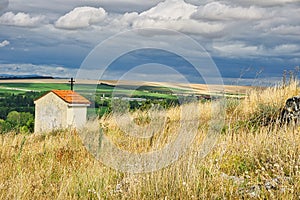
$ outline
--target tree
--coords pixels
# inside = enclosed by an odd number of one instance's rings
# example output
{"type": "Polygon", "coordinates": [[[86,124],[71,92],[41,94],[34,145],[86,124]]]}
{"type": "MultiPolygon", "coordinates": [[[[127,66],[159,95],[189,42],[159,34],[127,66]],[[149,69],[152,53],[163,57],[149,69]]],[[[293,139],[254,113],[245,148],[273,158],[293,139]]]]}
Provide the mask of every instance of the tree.
{"type": "Polygon", "coordinates": [[[28,112],[23,112],[11,111],[7,116],[6,121],[2,120],[0,126],[1,124],[1,132],[7,132],[11,131],[22,132],[22,133],[27,132],[33,132],[34,126],[34,118],[32,114],[28,112]]]}
{"type": "Polygon", "coordinates": [[[1,119],[0,120],[0,133],[4,132],[6,127],[6,123],[5,120],[1,119]]]}
{"type": "Polygon", "coordinates": [[[11,111],[7,116],[6,122],[10,124],[12,128],[17,127],[20,125],[20,121],[21,121],[20,117],[20,113],[16,111],[11,111]]]}

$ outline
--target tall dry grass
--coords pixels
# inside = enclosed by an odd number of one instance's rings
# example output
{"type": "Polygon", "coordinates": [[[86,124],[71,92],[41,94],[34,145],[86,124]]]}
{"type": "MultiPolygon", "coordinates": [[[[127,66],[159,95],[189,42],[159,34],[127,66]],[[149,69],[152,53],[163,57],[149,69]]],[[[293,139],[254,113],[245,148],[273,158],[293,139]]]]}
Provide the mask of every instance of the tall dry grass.
{"type": "MultiPolygon", "coordinates": [[[[274,119],[287,98],[299,93],[298,83],[294,82],[285,87],[277,87],[250,91],[244,100],[228,100],[226,108],[226,119],[215,147],[204,159],[199,157],[200,146],[207,131],[210,118],[211,107],[209,103],[201,104],[201,114],[198,119],[200,122],[197,135],[188,152],[176,162],[169,166],[160,170],[148,173],[126,173],[107,167],[96,159],[86,150],[81,139],[75,131],[66,130],[43,134],[11,134],[0,135],[0,199],[249,199],[300,199],[300,134],[297,126],[282,126],[274,119]]],[[[101,119],[100,123],[106,134],[121,149],[136,152],[145,152],[161,148],[176,137],[176,130],[181,119],[179,113],[179,107],[166,111],[164,124],[166,127],[157,135],[152,138],[135,140],[122,132],[111,116],[101,119]]],[[[145,112],[135,112],[132,116],[137,124],[146,126],[150,123],[145,112]]]]}

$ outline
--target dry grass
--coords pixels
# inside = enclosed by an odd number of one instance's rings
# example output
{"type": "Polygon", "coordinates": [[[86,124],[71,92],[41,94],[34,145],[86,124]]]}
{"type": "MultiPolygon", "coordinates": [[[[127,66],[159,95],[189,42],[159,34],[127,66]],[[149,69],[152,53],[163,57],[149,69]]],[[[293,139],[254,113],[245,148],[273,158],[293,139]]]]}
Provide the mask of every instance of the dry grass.
{"type": "MultiPolygon", "coordinates": [[[[199,158],[200,145],[207,130],[210,117],[210,107],[209,103],[201,105],[202,114],[197,118],[201,122],[198,128],[198,133],[188,152],[176,162],[161,170],[149,173],[132,174],[119,171],[106,167],[98,161],[85,149],[80,138],[75,131],[59,131],[47,134],[34,135],[12,134],[0,135],[0,199],[245,199],[249,198],[260,199],[300,199],[300,135],[298,127],[281,126],[275,121],[269,120],[267,124],[261,125],[259,120],[264,120],[270,114],[276,118],[275,114],[270,113],[280,109],[287,98],[299,93],[296,82],[289,86],[272,88],[261,91],[251,91],[245,100],[229,100],[226,109],[226,121],[216,145],[214,149],[203,159],[199,158]],[[266,109],[265,115],[260,113],[266,109]]],[[[135,152],[144,152],[155,149],[160,149],[165,144],[173,140],[180,120],[179,107],[166,111],[164,124],[167,128],[162,129],[160,137],[155,135],[150,143],[149,139],[135,141],[133,137],[127,137],[110,116],[102,119],[101,125],[105,130],[105,134],[121,148],[135,152]]],[[[139,112],[132,114],[137,124],[147,126],[147,113],[139,112]]]]}

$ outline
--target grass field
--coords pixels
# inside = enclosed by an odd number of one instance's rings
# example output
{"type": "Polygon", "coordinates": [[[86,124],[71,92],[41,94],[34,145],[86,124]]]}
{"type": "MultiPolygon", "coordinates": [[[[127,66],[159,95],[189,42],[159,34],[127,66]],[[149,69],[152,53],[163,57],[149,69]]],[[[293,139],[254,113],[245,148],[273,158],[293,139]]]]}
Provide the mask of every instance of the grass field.
{"type": "MultiPolygon", "coordinates": [[[[66,83],[0,83],[0,93],[11,93],[18,94],[27,92],[31,91],[36,92],[44,92],[56,89],[57,90],[70,90],[70,85],[66,83]]],[[[101,94],[111,95],[113,91],[117,93],[127,94],[130,95],[132,91],[130,86],[126,86],[120,87],[115,90],[114,86],[100,85],[96,86],[91,84],[79,84],[75,87],[75,91],[76,91],[84,95],[88,95],[92,93],[101,94]]],[[[166,89],[162,87],[158,87],[154,86],[152,87],[148,86],[147,88],[137,89],[139,90],[134,91],[132,95],[137,96],[141,96],[157,98],[173,98],[171,95],[165,94],[166,89]]],[[[173,91],[181,91],[177,89],[173,91]]]]}
{"type": "MultiPolygon", "coordinates": [[[[223,90],[224,94],[231,95],[245,95],[248,90],[252,88],[248,86],[233,86],[229,85],[221,86],[215,86],[211,87],[212,91],[208,92],[208,87],[203,84],[188,84],[190,85],[175,83],[141,82],[137,82],[129,81],[117,83],[116,81],[103,81],[99,82],[84,80],[79,80],[75,85],[75,90],[80,92],[87,93],[94,92],[96,88],[98,92],[111,93],[113,89],[117,86],[117,89],[127,91],[134,88],[138,94],[136,95],[149,95],[149,93],[155,96],[157,92],[161,94],[176,93],[188,94],[192,93],[197,94],[212,94],[222,92],[218,90],[223,90]],[[98,86],[95,85],[98,83],[98,86]]],[[[0,90],[3,92],[19,93],[23,93],[27,91],[39,91],[43,92],[55,89],[64,90],[70,89],[70,85],[68,84],[68,80],[62,79],[40,79],[29,80],[0,80],[0,90]]]]}
{"type": "MultiPolygon", "coordinates": [[[[106,166],[92,156],[83,145],[83,141],[94,138],[92,136],[82,139],[76,131],[64,130],[41,134],[17,134],[11,133],[0,136],[0,199],[300,199],[300,131],[298,126],[282,126],[271,118],[276,119],[278,112],[287,98],[299,94],[298,82],[285,87],[274,87],[263,90],[250,90],[244,100],[228,99],[225,109],[226,113],[224,126],[221,130],[216,144],[212,151],[203,159],[199,155],[201,151],[200,147],[207,132],[211,119],[211,103],[207,102],[200,105],[202,114],[196,119],[201,122],[197,128],[197,134],[187,153],[169,166],[157,171],[139,174],[122,172],[106,166]]],[[[170,109],[164,114],[167,119],[165,128],[157,133],[153,139],[136,139],[125,134],[117,125],[116,121],[110,116],[104,117],[98,122],[105,132],[104,134],[119,148],[132,152],[146,152],[161,148],[176,138],[176,132],[180,125],[180,121],[184,120],[180,114],[180,107],[170,109]]],[[[132,115],[137,125],[146,126],[149,113],[136,111],[132,115]]],[[[92,125],[88,128],[93,129],[92,125]]]]}

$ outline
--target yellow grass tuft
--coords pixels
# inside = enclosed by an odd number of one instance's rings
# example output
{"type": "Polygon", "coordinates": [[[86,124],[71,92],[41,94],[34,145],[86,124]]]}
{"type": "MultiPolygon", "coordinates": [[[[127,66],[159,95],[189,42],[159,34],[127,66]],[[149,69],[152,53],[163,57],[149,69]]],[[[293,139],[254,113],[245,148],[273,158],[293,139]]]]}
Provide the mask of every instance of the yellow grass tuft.
{"type": "MultiPolygon", "coordinates": [[[[265,110],[269,112],[279,110],[284,104],[286,99],[299,93],[298,83],[294,82],[285,87],[277,87],[250,91],[244,100],[228,100],[226,107],[226,119],[215,147],[203,160],[199,155],[200,148],[209,126],[211,107],[210,103],[200,104],[200,115],[196,117],[187,115],[184,119],[180,116],[181,106],[165,111],[163,121],[164,127],[151,138],[139,139],[126,135],[126,131],[122,130],[112,116],[107,116],[101,120],[90,124],[90,130],[100,125],[103,129],[105,135],[121,149],[134,152],[145,152],[162,149],[167,143],[174,141],[179,122],[187,118],[200,121],[197,131],[197,135],[188,152],[176,162],[158,171],[136,174],[122,172],[105,166],[86,150],[83,143],[92,138],[80,138],[78,133],[70,130],[58,131],[46,134],[11,134],[0,135],[0,199],[245,199],[249,198],[260,199],[300,199],[300,135],[298,127],[282,126],[275,121],[267,121],[263,125],[259,121],[267,118],[258,112],[265,110]]],[[[148,112],[135,112],[130,115],[137,125],[147,127],[151,122],[148,112]]],[[[121,120],[125,129],[128,125],[121,120]]],[[[161,114],[156,113],[156,117],[161,114]]]]}

